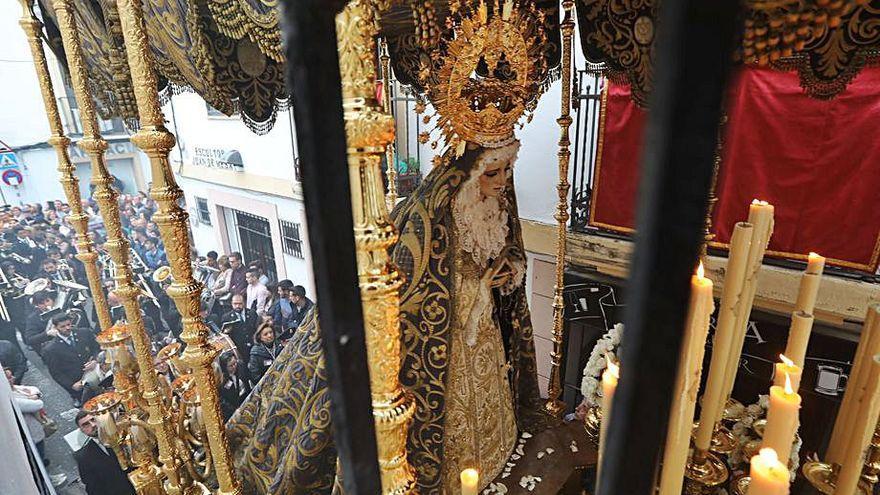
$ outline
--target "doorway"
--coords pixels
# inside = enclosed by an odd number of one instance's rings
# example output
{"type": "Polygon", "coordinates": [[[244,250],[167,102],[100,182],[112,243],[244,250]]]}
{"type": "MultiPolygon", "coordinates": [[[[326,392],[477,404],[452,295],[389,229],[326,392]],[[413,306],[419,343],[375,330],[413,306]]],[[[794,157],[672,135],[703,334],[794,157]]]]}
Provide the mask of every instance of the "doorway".
{"type": "Polygon", "coordinates": [[[261,261],[264,271],[271,282],[277,281],[277,273],[269,219],[239,210],[232,210],[234,219],[234,229],[237,235],[239,248],[245,263],[255,260],[261,261]]]}

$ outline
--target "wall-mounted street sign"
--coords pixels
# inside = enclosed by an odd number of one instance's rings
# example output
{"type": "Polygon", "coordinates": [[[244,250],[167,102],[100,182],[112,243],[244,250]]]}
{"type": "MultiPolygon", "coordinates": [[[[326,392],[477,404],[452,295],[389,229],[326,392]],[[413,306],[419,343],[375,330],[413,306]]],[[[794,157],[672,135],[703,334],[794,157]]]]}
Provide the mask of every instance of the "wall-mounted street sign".
{"type": "Polygon", "coordinates": [[[0,144],[0,170],[20,170],[20,163],[18,158],[14,151],[8,147],[0,144]]]}
{"type": "Polygon", "coordinates": [[[19,186],[23,180],[23,176],[18,169],[9,168],[2,171],[2,175],[1,175],[3,183],[9,186],[19,186]]]}

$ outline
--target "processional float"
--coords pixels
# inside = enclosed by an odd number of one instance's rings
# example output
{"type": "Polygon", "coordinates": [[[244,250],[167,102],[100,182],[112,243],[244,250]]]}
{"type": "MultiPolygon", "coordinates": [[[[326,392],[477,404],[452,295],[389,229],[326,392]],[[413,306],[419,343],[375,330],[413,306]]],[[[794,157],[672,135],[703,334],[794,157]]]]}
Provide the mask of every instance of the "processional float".
{"type": "MultiPolygon", "coordinates": [[[[100,135],[73,1],[61,0],[54,4],[74,88],[82,113],[85,134],[79,144],[90,157],[97,198],[109,232],[108,247],[116,267],[116,291],[123,300],[128,321],[113,326],[101,287],[95,251],[87,233],[88,217],[80,208],[78,182],[68,155],[69,138],[64,137],[42,46],[41,27],[29,0],[22,0],[24,15],[21,21],[30,43],[59,164],[59,173],[71,208],[80,260],[84,261],[102,332],[97,339],[113,359],[115,392],[99,396],[85,406],[99,416],[101,438],[114,449],[123,465],[135,467],[131,477],[139,493],[207,493],[216,481],[216,494],[240,494],[219,409],[213,363],[218,351],[207,341],[208,330],[199,316],[200,285],[193,276],[187,233],[187,214],[179,205],[182,195],[167,159],[175,138],[165,127],[157,90],[159,84],[141,1],[104,2],[125,44],[126,56],[113,51],[114,82],[123,87],[129,71],[140,129],[131,140],[149,156],[153,175],[152,197],[160,206],[155,217],[167,248],[174,280],[169,290],[183,318],[185,350],[176,365],[188,373],[171,385],[155,372],[138,304],[139,290],[128,262],[128,243],[121,231],[115,194],[103,155],[107,145],[100,135]]],[[[396,202],[393,159],[394,123],[390,113],[390,67],[386,40],[377,51],[377,17],[388,4],[359,0],[322,6],[340,11],[335,15],[360,299],[366,311],[362,314],[382,492],[411,493],[415,476],[406,459],[406,430],[415,406],[399,382],[399,277],[386,252],[398,239],[387,212],[396,202]],[[376,101],[377,59],[382,67],[384,101],[376,101]],[[384,155],[388,164],[389,192],[383,195],[381,163],[384,155]]],[[[820,2],[806,9],[751,1],[740,48],[732,50],[734,2],[721,2],[729,20],[687,1],[666,0],[666,44],[656,57],[671,76],[654,80],[652,72],[655,3],[649,1],[643,16],[630,16],[633,42],[622,48],[601,29],[580,33],[609,54],[611,69],[634,83],[636,99],[645,102],[653,89],[657,102],[651,126],[659,143],[675,145],[648,148],[645,166],[666,189],[689,186],[702,193],[710,190],[719,155],[711,142],[718,138],[719,108],[729,62],[718,51],[766,65],[805,49],[815,31],[837,27],[852,9],[863,9],[867,2],[820,2]],[[708,136],[692,154],[674,137],[708,136]],[[681,86],[699,87],[707,101],[693,106],[681,86]],[[686,73],[682,65],[721,58],[702,73],[686,73]],[[717,27],[711,36],[697,27],[717,27]]],[[[712,289],[698,276],[693,291],[686,283],[701,245],[710,236],[704,197],[676,198],[657,184],[650,184],[641,209],[657,214],[683,214],[688,232],[674,247],[664,240],[652,213],[639,228],[643,236],[632,273],[635,289],[627,333],[630,343],[610,418],[604,418],[608,436],[599,491],[608,494],[654,486],[653,474],[646,468],[662,449],[658,430],[640,438],[638,395],[656,399],[661,411],[671,398],[658,396],[658,385],[676,382],[691,400],[671,405],[693,411],[696,391],[693,382],[681,378],[693,363],[664,350],[699,347],[701,333],[678,335],[686,320],[679,304],[691,294],[691,315],[686,324],[704,327],[712,289]],[[648,370],[627,369],[627,359],[658,364],[648,370]],[[650,292],[671,279],[677,281],[667,295],[650,292]],[[646,335],[647,313],[654,315],[655,335],[646,335]],[[636,471],[625,466],[638,458],[636,471]]],[[[847,394],[826,464],[813,461],[803,468],[805,475],[825,493],[839,493],[828,486],[876,483],[880,455],[880,435],[871,435],[877,422],[877,364],[871,365],[879,339],[877,308],[871,308],[857,356],[855,392],[847,394]],[[872,442],[865,470],[858,454],[868,441],[872,442]]],[[[714,354],[702,412],[692,455],[664,461],[660,491],[672,495],[684,488],[698,494],[718,486],[727,475],[714,453],[728,449],[723,422],[735,370],[729,361],[715,363],[714,354]],[[686,472],[667,477],[672,468],[686,472]]],[[[547,411],[558,416],[563,410],[560,375],[564,322],[563,281],[566,249],[572,47],[575,1],[563,0],[561,53],[562,92],[558,154],[557,258],[553,304],[553,346],[547,411]]],[[[757,212],[738,237],[750,240],[748,250],[732,250],[720,304],[723,317],[731,321],[729,333],[716,334],[716,346],[724,339],[735,355],[754,292],[755,281],[771,226],[757,212]]],[[[813,317],[809,294],[792,315],[788,372],[803,366],[803,354],[813,317]]],[[[227,15],[217,28],[240,39],[252,31],[271,64],[281,61],[278,31],[255,25],[235,26],[227,15]]],[[[776,460],[768,454],[754,456],[751,483],[780,484],[776,460]]],[[[424,41],[439,36],[436,7],[432,1],[413,5],[424,41]]],[[[665,455],[689,449],[691,425],[689,419],[670,426],[665,455]]],[[[783,380],[775,385],[780,405],[794,398],[797,386],[783,380]]],[[[805,272],[802,293],[814,294],[822,270],[805,272]]],[[[290,12],[305,16],[304,9],[318,7],[308,0],[288,0],[290,12]]],[[[364,474],[342,462],[351,484],[364,474]]],[[[505,12],[509,2],[495,3],[493,12],[505,12]]],[[[794,434],[788,421],[779,438],[794,434]]],[[[215,2],[209,2],[212,11],[226,12],[215,2]]],[[[630,13],[609,10],[611,17],[630,13]]],[[[743,476],[733,488],[746,486],[743,476]]],[[[475,12],[487,11],[483,2],[475,12]]]]}

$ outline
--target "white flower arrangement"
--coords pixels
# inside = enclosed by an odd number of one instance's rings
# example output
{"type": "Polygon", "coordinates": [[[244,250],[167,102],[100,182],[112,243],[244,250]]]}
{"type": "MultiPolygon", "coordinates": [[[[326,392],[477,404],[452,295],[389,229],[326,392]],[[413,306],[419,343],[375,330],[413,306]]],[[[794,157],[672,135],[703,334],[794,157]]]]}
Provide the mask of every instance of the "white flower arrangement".
{"type": "MultiPolygon", "coordinates": [[[[737,470],[743,465],[749,463],[750,459],[746,459],[745,448],[748,443],[761,439],[753,428],[754,423],[760,419],[765,419],[769,408],[769,395],[759,395],[758,402],[745,407],[738,419],[730,429],[736,439],[737,445],[734,451],[728,455],[728,464],[733,470],[737,470]]],[[[790,476],[794,481],[799,465],[799,454],[802,444],[802,439],[796,433],[789,460],[790,476]]]]}
{"type": "Polygon", "coordinates": [[[581,387],[581,391],[588,407],[599,407],[601,404],[601,388],[599,385],[600,377],[607,364],[605,356],[607,355],[613,360],[617,360],[616,352],[621,340],[623,331],[623,324],[617,323],[597,341],[591,352],[590,357],[585,367],[581,387]]]}

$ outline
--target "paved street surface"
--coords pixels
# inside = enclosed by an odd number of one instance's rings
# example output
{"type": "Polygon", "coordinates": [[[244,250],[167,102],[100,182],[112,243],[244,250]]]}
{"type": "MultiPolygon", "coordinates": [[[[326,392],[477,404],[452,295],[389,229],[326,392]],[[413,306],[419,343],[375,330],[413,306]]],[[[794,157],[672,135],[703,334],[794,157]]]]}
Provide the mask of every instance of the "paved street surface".
{"type": "Polygon", "coordinates": [[[73,401],[67,392],[63,389],[51,378],[45,365],[39,356],[22,344],[29,362],[29,368],[22,383],[38,387],[42,392],[46,411],[51,418],[55,420],[59,428],[57,432],[45,440],[46,457],[51,461],[47,469],[50,474],[64,473],[67,477],[66,483],[56,488],[58,495],[86,495],[84,485],[80,482],[77,467],[70,448],[63,437],[68,433],[76,428],[73,419],[73,413],[67,415],[70,419],[64,419],[60,413],[74,409],[73,401]]]}

